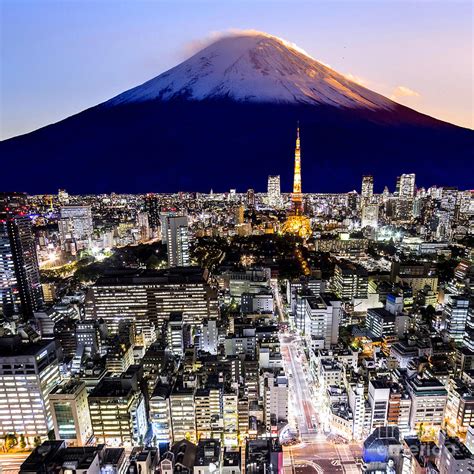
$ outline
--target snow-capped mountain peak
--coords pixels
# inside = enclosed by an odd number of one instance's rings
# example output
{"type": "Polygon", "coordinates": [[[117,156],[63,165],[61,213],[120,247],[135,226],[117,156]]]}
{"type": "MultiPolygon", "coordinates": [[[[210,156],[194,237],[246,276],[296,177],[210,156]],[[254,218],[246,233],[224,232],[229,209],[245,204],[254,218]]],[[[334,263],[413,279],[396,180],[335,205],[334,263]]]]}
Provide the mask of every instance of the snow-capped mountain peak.
{"type": "Polygon", "coordinates": [[[359,85],[314,59],[298,47],[272,35],[253,31],[235,33],[219,39],[180,64],[143,84],[127,91],[106,102],[106,106],[158,100],[168,101],[177,98],[184,98],[195,101],[226,99],[237,101],[269,103],[322,104],[340,107],[378,109],[392,109],[395,104],[388,99],[359,85]]]}

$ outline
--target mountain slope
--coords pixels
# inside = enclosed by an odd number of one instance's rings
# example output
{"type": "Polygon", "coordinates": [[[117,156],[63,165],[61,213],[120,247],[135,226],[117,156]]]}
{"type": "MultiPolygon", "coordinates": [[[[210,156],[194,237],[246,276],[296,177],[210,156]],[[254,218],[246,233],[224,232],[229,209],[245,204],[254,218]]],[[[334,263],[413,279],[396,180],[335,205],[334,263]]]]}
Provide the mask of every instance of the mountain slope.
{"type": "Polygon", "coordinates": [[[60,187],[72,192],[132,192],[194,190],[199,191],[255,188],[265,190],[267,174],[282,174],[283,190],[290,191],[296,120],[301,123],[303,191],[322,192],[347,191],[359,187],[362,173],[373,173],[379,189],[386,184],[393,188],[396,176],[405,172],[416,172],[419,185],[439,184],[472,187],[474,132],[441,122],[397,104],[352,82],[278,39],[264,35],[242,35],[221,39],[169,71],[104,103],[55,124],[0,143],[0,151],[11,189],[33,192],[54,192],[60,187]]]}
{"type": "Polygon", "coordinates": [[[260,33],[247,35],[223,37],[179,65],[153,79],[110,100],[107,104],[111,106],[159,99],[168,100],[184,97],[193,100],[203,100],[228,98],[236,101],[305,104],[322,104],[347,107],[378,108],[392,109],[396,104],[386,98],[367,89],[353,82],[284,42],[278,38],[260,33]]]}

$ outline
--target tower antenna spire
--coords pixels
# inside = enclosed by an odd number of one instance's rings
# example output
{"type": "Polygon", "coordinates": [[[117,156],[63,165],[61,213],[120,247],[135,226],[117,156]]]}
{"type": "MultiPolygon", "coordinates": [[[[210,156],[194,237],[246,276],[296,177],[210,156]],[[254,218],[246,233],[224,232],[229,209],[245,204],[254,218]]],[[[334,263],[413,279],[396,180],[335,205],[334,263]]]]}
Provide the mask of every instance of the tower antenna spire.
{"type": "Polygon", "coordinates": [[[301,214],[302,208],[302,199],[301,176],[301,166],[300,145],[299,124],[299,120],[297,123],[297,134],[295,151],[294,168],[294,179],[293,186],[292,201],[296,215],[301,214]]]}

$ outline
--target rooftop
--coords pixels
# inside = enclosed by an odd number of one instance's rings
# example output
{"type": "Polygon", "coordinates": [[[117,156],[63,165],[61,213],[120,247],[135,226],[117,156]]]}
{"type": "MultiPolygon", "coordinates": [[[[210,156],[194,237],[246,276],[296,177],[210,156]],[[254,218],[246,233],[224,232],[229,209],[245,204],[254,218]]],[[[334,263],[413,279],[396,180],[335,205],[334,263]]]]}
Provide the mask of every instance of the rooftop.
{"type": "Polygon", "coordinates": [[[175,267],[162,270],[128,270],[111,273],[98,279],[94,286],[96,287],[105,286],[118,286],[156,284],[167,285],[189,283],[193,284],[206,283],[205,274],[201,268],[197,267],[175,267]]]}

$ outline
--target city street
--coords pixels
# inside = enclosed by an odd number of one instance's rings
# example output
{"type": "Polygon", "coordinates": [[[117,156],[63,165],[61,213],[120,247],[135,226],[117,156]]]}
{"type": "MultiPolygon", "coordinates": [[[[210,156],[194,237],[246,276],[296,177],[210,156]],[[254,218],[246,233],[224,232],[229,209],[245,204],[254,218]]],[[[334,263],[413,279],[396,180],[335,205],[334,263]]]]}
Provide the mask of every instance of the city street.
{"type": "Polygon", "coordinates": [[[299,341],[293,336],[282,334],[280,339],[282,353],[286,371],[289,377],[289,421],[293,429],[298,428],[302,443],[292,446],[284,447],[285,459],[285,464],[287,471],[302,474],[313,472],[324,473],[360,473],[360,468],[356,465],[355,458],[360,456],[361,449],[359,445],[354,443],[348,444],[335,444],[327,440],[321,428],[319,415],[312,402],[310,390],[305,374],[306,361],[304,357],[298,357],[298,347],[299,341]]]}
{"type": "MultiPolygon", "coordinates": [[[[289,380],[289,423],[292,432],[298,430],[301,440],[300,444],[284,447],[284,458],[285,470],[294,474],[325,473],[340,473],[353,474],[361,472],[355,461],[361,454],[361,446],[355,443],[345,444],[338,444],[328,441],[323,431],[318,411],[314,406],[322,403],[313,403],[310,387],[306,374],[309,374],[309,367],[304,353],[302,340],[294,335],[283,332],[280,336],[280,342],[285,370],[289,380]]],[[[277,285],[273,285],[277,311],[281,320],[285,320],[285,316],[283,306],[277,285]]]]}

